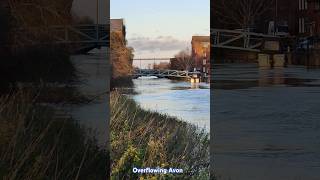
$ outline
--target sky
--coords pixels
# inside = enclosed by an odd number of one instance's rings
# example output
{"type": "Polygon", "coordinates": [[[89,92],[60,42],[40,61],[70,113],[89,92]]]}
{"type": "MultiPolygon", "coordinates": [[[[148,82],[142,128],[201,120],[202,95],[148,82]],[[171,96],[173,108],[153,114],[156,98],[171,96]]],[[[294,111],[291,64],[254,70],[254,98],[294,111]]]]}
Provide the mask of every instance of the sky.
{"type": "Polygon", "coordinates": [[[110,0],[110,18],[124,18],[126,27],[128,44],[135,49],[135,58],[140,58],[161,57],[165,58],[172,57],[181,50],[187,49],[191,50],[191,39],[193,35],[209,35],[210,31],[210,0],[110,0]]]}

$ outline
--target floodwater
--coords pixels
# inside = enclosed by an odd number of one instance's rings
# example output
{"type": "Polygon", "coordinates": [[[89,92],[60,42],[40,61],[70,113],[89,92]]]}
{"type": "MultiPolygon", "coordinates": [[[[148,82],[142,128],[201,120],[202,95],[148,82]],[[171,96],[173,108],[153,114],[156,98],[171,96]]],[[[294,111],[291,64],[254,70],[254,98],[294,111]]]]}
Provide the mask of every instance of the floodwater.
{"type": "Polygon", "coordinates": [[[110,66],[108,62],[107,51],[106,47],[99,50],[92,50],[89,54],[85,55],[80,55],[72,56],[72,61],[75,65],[79,73],[79,77],[82,83],[78,83],[78,90],[83,94],[93,99],[91,102],[87,104],[75,105],[71,107],[71,112],[72,116],[88,129],[94,133],[98,141],[101,146],[105,147],[109,137],[109,125],[108,121],[109,117],[109,94],[110,70],[110,66]]]}
{"type": "Polygon", "coordinates": [[[268,69],[259,69],[256,64],[225,64],[223,65],[215,65],[213,72],[213,87],[212,91],[213,95],[212,120],[213,144],[211,148],[211,152],[213,156],[213,169],[218,178],[216,179],[247,180],[320,180],[320,69],[309,69],[303,66],[289,66],[288,68],[268,69]]]}
{"type": "Polygon", "coordinates": [[[156,111],[165,114],[176,117],[183,121],[191,123],[197,126],[202,129],[206,129],[209,133],[210,125],[210,93],[209,84],[203,83],[195,84],[191,84],[190,82],[170,80],[169,79],[152,77],[141,77],[134,80],[134,89],[137,94],[133,95],[133,99],[143,108],[149,110],[156,111]]]}

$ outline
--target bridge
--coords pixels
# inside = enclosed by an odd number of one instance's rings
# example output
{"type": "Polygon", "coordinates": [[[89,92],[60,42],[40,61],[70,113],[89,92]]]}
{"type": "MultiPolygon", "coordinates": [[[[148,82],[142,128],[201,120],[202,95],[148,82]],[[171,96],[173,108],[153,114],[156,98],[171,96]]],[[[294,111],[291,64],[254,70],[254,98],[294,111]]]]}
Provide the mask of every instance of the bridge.
{"type": "Polygon", "coordinates": [[[199,77],[201,74],[200,72],[178,71],[180,70],[163,70],[145,69],[136,69],[133,74],[133,77],[136,78],[143,76],[155,76],[159,78],[185,78],[189,79],[195,76],[199,77]]]}
{"type": "Polygon", "coordinates": [[[38,27],[34,27],[26,29],[17,29],[15,30],[21,33],[27,33],[25,36],[27,35],[31,41],[29,39],[28,44],[30,45],[45,44],[49,42],[51,43],[67,45],[73,48],[75,53],[85,53],[95,48],[105,47],[109,47],[109,25],[103,24],[83,24],[81,25],[61,25],[45,27],[44,28],[38,27]],[[37,39],[35,34],[29,32],[43,32],[50,35],[49,39],[47,39],[43,42],[39,41],[35,41],[32,39],[37,39]]]}
{"type": "Polygon", "coordinates": [[[271,38],[279,38],[278,36],[268,35],[260,33],[249,32],[245,31],[237,30],[215,29],[211,29],[211,36],[213,40],[211,45],[215,48],[229,49],[247,51],[258,52],[262,51],[260,49],[262,44],[263,44],[264,39],[271,38]]]}
{"type": "Polygon", "coordinates": [[[169,60],[172,58],[158,58],[152,57],[154,58],[136,58],[132,60],[137,61],[154,61],[165,60],[169,60]]]}
{"type": "Polygon", "coordinates": [[[157,60],[158,61],[170,61],[171,58],[159,57],[155,58],[157,57],[154,57],[150,58],[134,58],[133,61],[140,61],[140,63],[139,68],[142,69],[142,61],[153,61],[153,66],[155,66],[157,60]]]}

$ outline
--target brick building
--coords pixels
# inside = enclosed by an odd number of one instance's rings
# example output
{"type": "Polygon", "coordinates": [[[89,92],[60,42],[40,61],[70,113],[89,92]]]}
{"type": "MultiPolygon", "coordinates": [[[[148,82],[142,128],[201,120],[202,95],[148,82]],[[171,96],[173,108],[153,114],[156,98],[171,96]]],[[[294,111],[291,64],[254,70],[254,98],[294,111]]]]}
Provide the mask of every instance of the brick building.
{"type": "Polygon", "coordinates": [[[278,25],[282,23],[287,24],[290,35],[301,37],[308,36],[320,35],[320,0],[278,0],[277,10],[276,14],[277,16],[276,20],[278,25]]]}
{"type": "Polygon", "coordinates": [[[211,74],[210,73],[210,36],[194,36],[193,35],[191,44],[192,46],[192,58],[195,62],[195,64],[196,70],[206,74],[207,75],[211,74]]]}
{"type": "Polygon", "coordinates": [[[304,35],[309,36],[320,35],[320,0],[305,0],[303,1],[307,1],[305,8],[305,12],[298,18],[301,18],[299,22],[302,23],[304,23],[304,27],[300,29],[304,35]],[[301,21],[303,22],[300,22],[301,21]]]}
{"type": "Polygon", "coordinates": [[[113,32],[117,32],[122,35],[123,40],[125,41],[126,37],[126,29],[124,21],[124,19],[110,19],[110,31],[113,32]]]}

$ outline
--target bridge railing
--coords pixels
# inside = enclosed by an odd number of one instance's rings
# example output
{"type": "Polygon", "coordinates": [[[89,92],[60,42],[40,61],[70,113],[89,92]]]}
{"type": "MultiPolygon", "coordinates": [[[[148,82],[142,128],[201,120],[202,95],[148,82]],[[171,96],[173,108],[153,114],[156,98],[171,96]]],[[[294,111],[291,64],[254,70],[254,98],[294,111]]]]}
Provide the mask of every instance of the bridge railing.
{"type": "Polygon", "coordinates": [[[234,49],[239,50],[254,51],[258,52],[260,51],[259,47],[261,46],[264,39],[267,38],[279,38],[276,36],[263,34],[261,33],[257,33],[245,31],[235,30],[215,29],[211,29],[211,36],[213,40],[212,46],[217,48],[234,49]]]}
{"type": "Polygon", "coordinates": [[[190,78],[194,76],[192,75],[198,75],[198,76],[202,73],[198,72],[181,71],[177,70],[164,70],[146,69],[138,69],[134,71],[133,76],[149,76],[166,77],[173,77],[190,78]]]}
{"type": "Polygon", "coordinates": [[[67,26],[56,26],[50,27],[57,41],[57,43],[105,43],[109,42],[109,30],[107,25],[72,25],[74,26],[69,25],[67,26]]]}
{"type": "Polygon", "coordinates": [[[109,41],[109,26],[105,24],[98,24],[100,25],[92,24],[85,24],[81,25],[57,25],[45,27],[35,27],[23,28],[19,28],[14,31],[22,33],[27,33],[31,36],[30,39],[33,39],[33,44],[44,43],[39,40],[35,43],[37,33],[47,34],[48,39],[41,41],[48,41],[59,44],[85,43],[94,43],[103,45],[107,45],[109,41]]]}

